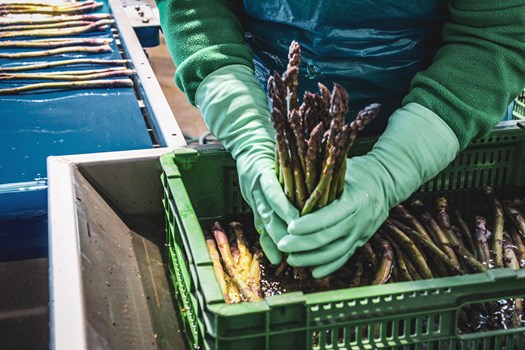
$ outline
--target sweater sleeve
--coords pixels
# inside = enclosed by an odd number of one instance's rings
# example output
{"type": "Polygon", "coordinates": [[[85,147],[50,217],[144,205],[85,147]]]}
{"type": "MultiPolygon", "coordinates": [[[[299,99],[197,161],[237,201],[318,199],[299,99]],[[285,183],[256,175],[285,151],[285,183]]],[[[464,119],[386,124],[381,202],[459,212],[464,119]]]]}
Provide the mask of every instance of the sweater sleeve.
{"type": "Polygon", "coordinates": [[[235,13],[240,10],[234,6],[241,6],[238,1],[230,0],[155,0],[159,10],[161,26],[168,48],[176,66],[175,83],[187,97],[190,103],[195,104],[194,98],[196,90],[205,77],[217,69],[230,64],[241,64],[253,67],[251,50],[244,42],[244,33],[241,24],[235,13]]]}
{"type": "Polygon", "coordinates": [[[525,0],[452,0],[449,5],[449,20],[445,23],[442,36],[443,42],[442,46],[436,53],[432,64],[425,70],[418,73],[412,81],[410,91],[403,101],[403,104],[415,102],[427,107],[441,117],[455,133],[462,149],[475,137],[484,135],[501,120],[509,103],[513,100],[525,86],[525,0]]]}

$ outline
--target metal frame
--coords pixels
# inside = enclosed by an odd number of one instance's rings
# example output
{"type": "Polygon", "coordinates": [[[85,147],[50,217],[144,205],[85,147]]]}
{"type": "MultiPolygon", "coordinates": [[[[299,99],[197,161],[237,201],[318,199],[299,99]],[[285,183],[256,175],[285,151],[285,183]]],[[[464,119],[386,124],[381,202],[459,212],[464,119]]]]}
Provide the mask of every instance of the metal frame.
{"type": "Polygon", "coordinates": [[[135,32],[130,22],[128,17],[119,0],[109,0],[108,2],[112,16],[115,20],[120,36],[120,41],[133,65],[136,72],[136,77],[135,82],[140,96],[143,100],[143,104],[141,107],[145,109],[148,120],[151,124],[155,136],[161,146],[172,148],[186,145],[186,141],[158,82],[135,32]]]}

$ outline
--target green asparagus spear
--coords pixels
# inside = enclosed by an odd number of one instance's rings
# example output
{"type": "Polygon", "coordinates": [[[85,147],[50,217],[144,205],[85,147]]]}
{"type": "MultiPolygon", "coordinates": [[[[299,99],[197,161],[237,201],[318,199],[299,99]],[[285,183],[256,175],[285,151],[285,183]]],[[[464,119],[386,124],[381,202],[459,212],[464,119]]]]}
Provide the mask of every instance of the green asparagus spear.
{"type": "Polygon", "coordinates": [[[494,255],[494,263],[496,267],[501,268],[504,266],[503,257],[503,250],[502,246],[503,242],[504,215],[502,205],[500,201],[496,196],[492,187],[488,186],[485,189],[485,193],[489,198],[492,204],[493,210],[493,221],[492,230],[493,234],[492,243],[492,251],[494,255]]]}
{"type": "Polygon", "coordinates": [[[380,235],[376,234],[371,239],[371,240],[375,246],[381,249],[381,260],[373,278],[372,285],[379,285],[383,284],[387,282],[391,276],[392,269],[394,256],[393,250],[391,244],[387,240],[382,238],[380,235]]]}
{"type": "Polygon", "coordinates": [[[400,246],[408,252],[415,263],[417,269],[423,278],[429,279],[433,277],[432,273],[425,259],[420,251],[416,246],[412,240],[401,230],[393,224],[391,220],[387,219],[383,225],[384,228],[391,238],[397,240],[400,246]]]}

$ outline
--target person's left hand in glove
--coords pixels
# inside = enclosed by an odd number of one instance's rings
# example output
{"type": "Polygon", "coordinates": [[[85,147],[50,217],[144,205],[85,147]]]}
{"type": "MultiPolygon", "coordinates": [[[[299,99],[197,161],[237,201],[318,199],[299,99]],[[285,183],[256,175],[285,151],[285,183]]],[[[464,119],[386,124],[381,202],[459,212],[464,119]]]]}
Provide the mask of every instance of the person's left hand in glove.
{"type": "Polygon", "coordinates": [[[319,210],[293,220],[288,225],[288,234],[278,242],[278,248],[289,255],[287,261],[290,265],[300,267],[313,266],[312,275],[316,278],[321,278],[335,271],[345,263],[358,247],[362,246],[376,231],[387,217],[391,207],[406,199],[422,184],[433,177],[453,160],[459,151],[459,143],[454,133],[442,119],[430,110],[416,103],[411,103],[396,111],[391,117],[387,129],[374,146],[373,150],[366,155],[347,160],[347,170],[345,176],[345,188],[340,198],[319,210]]]}
{"type": "Polygon", "coordinates": [[[227,65],[208,75],[200,85],[196,93],[196,102],[209,128],[226,149],[230,152],[236,162],[241,193],[252,209],[256,229],[261,234],[260,243],[268,259],[274,264],[281,262],[282,255],[275,245],[286,234],[287,224],[299,215],[298,211],[287,199],[275,173],[275,133],[270,120],[270,114],[265,95],[255,77],[252,69],[243,65],[227,65]]]}

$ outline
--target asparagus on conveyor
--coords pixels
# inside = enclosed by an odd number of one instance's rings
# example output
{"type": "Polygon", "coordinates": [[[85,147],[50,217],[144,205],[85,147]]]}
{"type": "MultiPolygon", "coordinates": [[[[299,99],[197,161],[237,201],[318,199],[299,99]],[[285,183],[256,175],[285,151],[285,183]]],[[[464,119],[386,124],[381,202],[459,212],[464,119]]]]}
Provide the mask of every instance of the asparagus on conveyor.
{"type": "Polygon", "coordinates": [[[0,41],[0,48],[57,48],[73,46],[90,46],[109,45],[113,39],[105,38],[59,38],[57,39],[47,39],[25,40],[18,40],[0,41]]]}
{"type": "Polygon", "coordinates": [[[88,89],[114,88],[133,87],[133,81],[130,79],[99,79],[97,80],[70,81],[46,82],[24,85],[10,88],[0,89],[0,95],[15,95],[31,91],[46,90],[55,90],[88,89]]]}
{"type": "Polygon", "coordinates": [[[124,59],[99,59],[79,58],[77,59],[73,59],[54,61],[47,62],[41,63],[30,64],[15,66],[10,66],[0,67],[0,72],[16,72],[32,70],[38,70],[64,66],[89,65],[126,66],[131,61],[124,59]]]}

